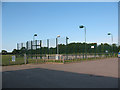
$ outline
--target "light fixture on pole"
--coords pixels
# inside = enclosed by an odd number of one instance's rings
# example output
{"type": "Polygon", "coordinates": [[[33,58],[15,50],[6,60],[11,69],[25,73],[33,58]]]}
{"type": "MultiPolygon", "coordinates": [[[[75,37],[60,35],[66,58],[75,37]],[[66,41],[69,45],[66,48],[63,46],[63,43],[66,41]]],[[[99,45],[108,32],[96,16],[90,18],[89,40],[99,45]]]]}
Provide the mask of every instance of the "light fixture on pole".
{"type": "Polygon", "coordinates": [[[58,60],[59,49],[58,44],[58,39],[60,36],[61,35],[57,35],[56,42],[57,51],[56,60],[58,60]]]}
{"type": "Polygon", "coordinates": [[[57,54],[59,54],[59,50],[58,43],[58,39],[60,36],[61,35],[57,35],[57,54]]]}
{"type": "Polygon", "coordinates": [[[68,49],[67,51],[68,47],[68,39],[70,38],[66,37],[66,59],[68,59],[68,54],[67,56],[68,53],[68,49]]]}
{"type": "Polygon", "coordinates": [[[107,34],[110,35],[111,35],[111,42],[113,45],[113,35],[110,33],[107,34]]]}
{"type": "Polygon", "coordinates": [[[107,34],[110,35],[111,35],[111,42],[112,52],[113,54],[113,45],[112,47],[113,41],[113,35],[110,33],[107,34]]]}
{"type": "Polygon", "coordinates": [[[85,32],[85,58],[87,58],[87,54],[86,47],[86,27],[82,25],[78,27],[80,28],[84,28],[85,32]]]}
{"type": "Polygon", "coordinates": [[[37,34],[34,34],[33,38],[33,42],[35,40],[35,36],[37,36],[37,34]]]}
{"type": "MultiPolygon", "coordinates": [[[[37,36],[37,34],[34,34],[33,39],[33,43],[35,43],[31,45],[36,47],[35,50],[36,55],[37,53],[37,39],[35,42],[35,36],[37,36]]],[[[36,58],[37,60],[37,55],[36,58]]]]}

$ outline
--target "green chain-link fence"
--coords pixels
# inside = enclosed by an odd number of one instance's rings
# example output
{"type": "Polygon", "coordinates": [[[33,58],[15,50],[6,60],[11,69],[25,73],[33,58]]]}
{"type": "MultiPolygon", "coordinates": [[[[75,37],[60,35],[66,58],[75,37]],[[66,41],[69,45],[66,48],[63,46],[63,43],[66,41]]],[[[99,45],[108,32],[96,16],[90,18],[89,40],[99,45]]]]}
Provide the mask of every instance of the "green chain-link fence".
{"type": "Polygon", "coordinates": [[[97,43],[86,43],[86,53],[85,50],[85,43],[76,43],[78,42],[69,43],[69,38],[67,37],[59,37],[55,38],[52,38],[52,39],[28,41],[24,43],[17,43],[17,49],[14,54],[14,55],[3,56],[6,60],[7,64],[4,63],[4,65],[8,65],[15,64],[32,63],[37,63],[54,62],[69,62],[70,60],[74,61],[75,60],[82,60],[91,59],[104,58],[113,57],[117,57],[118,48],[114,43],[112,46],[106,43],[104,44],[100,43],[102,44],[97,45],[97,43]],[[15,57],[16,61],[12,61],[12,56],[14,56],[15,54],[15,57]]]}

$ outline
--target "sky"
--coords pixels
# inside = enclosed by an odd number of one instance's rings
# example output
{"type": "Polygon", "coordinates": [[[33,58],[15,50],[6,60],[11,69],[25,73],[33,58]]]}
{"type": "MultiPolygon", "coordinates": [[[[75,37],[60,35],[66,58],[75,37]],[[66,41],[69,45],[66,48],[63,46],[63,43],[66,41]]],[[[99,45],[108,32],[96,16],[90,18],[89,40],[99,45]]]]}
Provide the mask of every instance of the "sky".
{"type": "MultiPolygon", "coordinates": [[[[89,43],[95,42],[99,44],[102,43],[107,43],[111,44],[111,36],[106,35],[109,32],[111,32],[113,36],[113,43],[118,43],[118,3],[116,2],[3,2],[2,5],[2,49],[4,50],[11,51],[16,48],[16,44],[19,43],[28,41],[33,40],[33,36],[36,32],[38,37],[34,38],[38,40],[55,39],[60,34],[60,38],[67,37],[65,36],[69,37],[69,43],[74,42],[84,42],[85,40],[85,30],[78,27],[83,24],[86,28],[86,42],[89,43]]],[[[61,39],[64,41],[66,40],[61,39]]]]}

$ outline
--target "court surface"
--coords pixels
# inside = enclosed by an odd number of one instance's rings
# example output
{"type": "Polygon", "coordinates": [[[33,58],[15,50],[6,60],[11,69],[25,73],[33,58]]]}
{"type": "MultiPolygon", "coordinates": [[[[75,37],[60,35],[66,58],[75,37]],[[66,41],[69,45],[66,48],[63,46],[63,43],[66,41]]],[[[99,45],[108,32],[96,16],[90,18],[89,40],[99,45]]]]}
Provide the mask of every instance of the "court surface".
{"type": "Polygon", "coordinates": [[[60,64],[33,64],[21,65],[7,66],[3,66],[2,69],[2,84],[3,88],[117,88],[118,86],[118,58],[111,58],[107,59],[98,60],[90,61],[83,61],[79,63],[60,64]]]}

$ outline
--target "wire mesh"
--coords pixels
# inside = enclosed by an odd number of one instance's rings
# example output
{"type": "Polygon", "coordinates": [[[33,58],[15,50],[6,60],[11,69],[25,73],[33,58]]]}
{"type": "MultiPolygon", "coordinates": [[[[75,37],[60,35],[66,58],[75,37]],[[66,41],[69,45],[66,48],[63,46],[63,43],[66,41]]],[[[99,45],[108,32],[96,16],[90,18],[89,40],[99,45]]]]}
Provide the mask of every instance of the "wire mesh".
{"type": "Polygon", "coordinates": [[[58,38],[54,38],[41,40],[28,41],[25,43],[17,43],[17,49],[20,50],[24,47],[25,47],[26,53],[29,56],[27,57],[31,59],[46,60],[72,60],[83,59],[105,57],[109,57],[114,56],[117,54],[113,54],[117,51],[117,47],[112,47],[108,44],[103,44],[97,45],[97,43],[80,43],[76,42],[78,43],[72,42],[74,43],[69,43],[68,40],[70,38],[64,37],[56,37],[58,38]],[[115,51],[112,51],[113,50],[115,51]]]}

